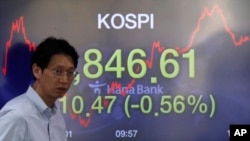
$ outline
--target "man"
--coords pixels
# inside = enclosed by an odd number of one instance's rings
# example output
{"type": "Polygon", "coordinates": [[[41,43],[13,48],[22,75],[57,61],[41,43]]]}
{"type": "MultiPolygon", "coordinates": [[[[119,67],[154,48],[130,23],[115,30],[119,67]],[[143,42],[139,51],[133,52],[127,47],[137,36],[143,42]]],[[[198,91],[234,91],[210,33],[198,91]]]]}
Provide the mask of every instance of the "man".
{"type": "Polygon", "coordinates": [[[57,39],[53,37],[49,37],[39,44],[34,53],[31,61],[32,67],[32,71],[34,78],[34,82],[29,87],[25,93],[11,100],[1,109],[0,114],[0,141],[66,141],[67,139],[65,133],[66,129],[64,120],[62,115],[59,110],[59,103],[57,99],[63,96],[68,91],[75,76],[77,74],[75,70],[77,68],[78,58],[79,57],[75,49],[65,40],[61,39],[57,39]]]}

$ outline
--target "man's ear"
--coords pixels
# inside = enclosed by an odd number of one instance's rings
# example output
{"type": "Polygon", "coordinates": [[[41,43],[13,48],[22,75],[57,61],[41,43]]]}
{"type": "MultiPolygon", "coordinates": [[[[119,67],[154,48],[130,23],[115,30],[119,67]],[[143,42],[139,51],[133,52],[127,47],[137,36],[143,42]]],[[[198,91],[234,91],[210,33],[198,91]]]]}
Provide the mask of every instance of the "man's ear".
{"type": "Polygon", "coordinates": [[[35,63],[32,65],[32,72],[35,78],[38,79],[41,77],[42,73],[42,71],[40,67],[35,63]]]}

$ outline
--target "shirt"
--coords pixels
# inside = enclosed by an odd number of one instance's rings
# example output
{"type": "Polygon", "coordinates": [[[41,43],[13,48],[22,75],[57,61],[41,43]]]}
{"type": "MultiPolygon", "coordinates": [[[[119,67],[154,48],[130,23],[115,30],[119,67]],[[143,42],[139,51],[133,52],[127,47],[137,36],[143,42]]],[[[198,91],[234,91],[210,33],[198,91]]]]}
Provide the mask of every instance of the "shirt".
{"type": "Polygon", "coordinates": [[[65,122],[61,113],[59,109],[59,101],[56,101],[54,108],[49,108],[41,98],[34,90],[30,85],[28,90],[23,94],[11,100],[1,109],[0,114],[0,141],[67,141],[66,134],[66,129],[65,122]]]}

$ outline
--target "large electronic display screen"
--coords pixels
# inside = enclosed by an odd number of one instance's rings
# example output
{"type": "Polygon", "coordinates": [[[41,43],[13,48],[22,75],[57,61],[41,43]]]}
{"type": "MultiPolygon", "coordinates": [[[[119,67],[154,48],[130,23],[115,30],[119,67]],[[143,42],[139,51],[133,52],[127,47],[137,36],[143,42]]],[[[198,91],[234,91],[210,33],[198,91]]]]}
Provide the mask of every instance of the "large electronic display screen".
{"type": "Polygon", "coordinates": [[[70,89],[60,100],[61,108],[67,127],[66,135],[69,141],[154,141],[229,141],[230,124],[250,124],[250,25],[249,10],[250,0],[139,0],[135,1],[129,0],[40,0],[9,0],[0,2],[0,108],[10,99],[24,92],[32,81],[30,66],[30,58],[38,43],[43,39],[49,36],[59,37],[68,40],[77,50],[80,56],[77,69],[79,73],[74,80],[70,89]]]}

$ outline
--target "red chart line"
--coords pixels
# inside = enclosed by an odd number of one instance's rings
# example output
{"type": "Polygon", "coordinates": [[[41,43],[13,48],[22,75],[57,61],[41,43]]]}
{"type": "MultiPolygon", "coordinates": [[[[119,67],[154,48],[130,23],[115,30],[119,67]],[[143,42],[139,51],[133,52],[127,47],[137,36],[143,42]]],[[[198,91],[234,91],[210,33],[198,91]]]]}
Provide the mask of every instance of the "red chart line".
{"type": "MultiPolygon", "coordinates": [[[[250,41],[250,36],[241,36],[239,40],[237,40],[234,32],[230,29],[228,25],[225,17],[222,10],[221,9],[218,4],[215,4],[210,11],[207,7],[205,7],[198,20],[197,25],[192,33],[189,43],[183,48],[177,47],[175,48],[179,53],[180,54],[187,52],[193,47],[193,43],[196,38],[196,36],[199,31],[201,26],[200,26],[202,22],[205,18],[213,16],[216,12],[219,15],[223,23],[225,31],[229,34],[232,40],[234,45],[237,47],[241,46],[245,43],[249,41],[250,41]]],[[[153,65],[154,55],[154,51],[157,50],[159,54],[160,53],[166,48],[162,46],[161,46],[160,42],[153,42],[151,49],[150,59],[145,61],[149,69],[151,69],[153,65]]],[[[112,82],[111,84],[110,91],[108,92],[112,93],[115,89],[119,89],[119,92],[120,90],[122,96],[125,96],[127,91],[129,90],[135,82],[135,79],[132,79],[130,83],[124,88],[121,83],[117,82],[112,82]]]]}
{"type": "Polygon", "coordinates": [[[207,7],[205,7],[198,20],[197,25],[193,32],[191,36],[190,41],[187,45],[187,46],[182,49],[180,47],[176,47],[179,53],[184,53],[188,51],[192,48],[194,40],[195,40],[196,36],[199,31],[201,26],[200,26],[202,22],[205,18],[210,17],[214,15],[214,13],[217,13],[220,17],[223,23],[225,31],[229,34],[232,40],[234,45],[237,47],[242,46],[244,43],[249,41],[250,40],[250,36],[241,36],[239,40],[237,40],[234,32],[230,29],[228,25],[225,17],[222,10],[217,3],[216,3],[210,11],[207,7]]]}
{"type": "Polygon", "coordinates": [[[27,37],[27,36],[24,24],[24,19],[22,15],[19,19],[12,23],[12,27],[11,28],[9,40],[6,42],[5,49],[4,61],[4,65],[2,69],[2,73],[5,75],[7,74],[7,70],[8,58],[8,52],[12,44],[13,37],[14,33],[19,32],[21,32],[25,42],[28,46],[29,47],[29,51],[34,51],[35,49],[35,43],[30,41],[27,37]]]}
{"type": "MultiPolygon", "coordinates": [[[[187,52],[193,47],[193,43],[196,38],[196,36],[199,31],[201,27],[201,22],[202,24],[203,20],[207,18],[215,15],[215,13],[218,14],[222,21],[224,26],[225,31],[229,34],[235,47],[237,47],[241,46],[245,43],[250,41],[250,36],[242,36],[237,40],[235,34],[228,25],[225,17],[222,10],[217,3],[210,10],[206,7],[204,7],[203,11],[197,22],[197,24],[190,37],[190,39],[188,43],[185,47],[181,48],[177,46],[175,49],[181,54],[187,52]]],[[[11,33],[9,39],[6,43],[5,62],[4,60],[3,74],[6,75],[7,71],[7,66],[8,50],[10,47],[12,43],[13,35],[15,32],[22,32],[25,42],[29,45],[29,49],[30,51],[35,50],[35,44],[32,42],[27,38],[25,29],[23,16],[22,15],[19,19],[12,23],[11,33]]],[[[137,80],[133,79],[126,85],[124,90],[124,88],[121,83],[120,83],[116,81],[112,82],[111,85],[109,93],[111,94],[115,89],[119,89],[121,93],[122,96],[126,96],[127,91],[131,88],[132,88],[136,81],[137,80]]],[[[153,66],[155,51],[159,51],[157,52],[160,53],[166,48],[162,46],[160,42],[153,42],[151,49],[150,58],[144,62],[146,62],[148,68],[151,69],[153,66]]],[[[93,117],[93,112],[94,111],[90,110],[90,117],[86,118],[85,118],[78,114],[78,115],[73,113],[72,109],[68,106],[72,120],[77,119],[78,119],[80,125],[81,125],[86,128],[89,126],[93,117]]]]}

